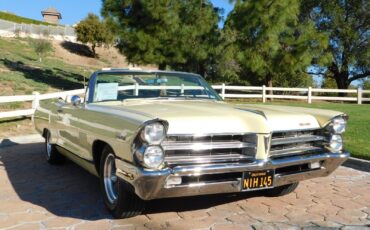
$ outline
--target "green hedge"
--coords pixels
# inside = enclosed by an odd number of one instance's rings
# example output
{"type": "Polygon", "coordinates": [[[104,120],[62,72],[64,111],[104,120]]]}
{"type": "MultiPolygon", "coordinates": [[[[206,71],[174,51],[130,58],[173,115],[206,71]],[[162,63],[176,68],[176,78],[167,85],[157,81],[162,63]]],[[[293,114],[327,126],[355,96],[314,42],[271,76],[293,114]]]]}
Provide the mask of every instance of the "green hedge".
{"type": "Polygon", "coordinates": [[[30,24],[43,25],[52,25],[54,24],[47,23],[45,22],[32,19],[19,16],[9,13],[4,12],[0,12],[0,19],[1,19],[18,23],[30,24]]]}

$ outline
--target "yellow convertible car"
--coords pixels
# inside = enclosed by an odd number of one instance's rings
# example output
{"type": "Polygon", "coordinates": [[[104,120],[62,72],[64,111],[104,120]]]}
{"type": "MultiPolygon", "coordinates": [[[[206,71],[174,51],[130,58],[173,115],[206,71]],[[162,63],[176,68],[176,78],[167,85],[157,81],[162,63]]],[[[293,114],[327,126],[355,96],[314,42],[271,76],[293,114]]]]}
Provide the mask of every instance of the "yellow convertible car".
{"type": "Polygon", "coordinates": [[[164,71],[150,71],[119,69],[105,69],[92,74],[84,97],[74,96],[65,100],[53,100],[42,102],[35,112],[35,126],[45,139],[45,145],[47,161],[52,164],[62,163],[66,157],[100,178],[100,184],[105,204],[115,218],[124,218],[139,214],[143,209],[144,201],[160,198],[204,195],[208,194],[246,192],[258,190],[266,196],[279,196],[292,192],[302,180],[328,175],[347,159],[350,154],[343,149],[342,135],[345,129],[348,116],[340,112],[305,108],[265,105],[230,104],[225,102],[205,81],[201,76],[191,73],[164,71]]]}

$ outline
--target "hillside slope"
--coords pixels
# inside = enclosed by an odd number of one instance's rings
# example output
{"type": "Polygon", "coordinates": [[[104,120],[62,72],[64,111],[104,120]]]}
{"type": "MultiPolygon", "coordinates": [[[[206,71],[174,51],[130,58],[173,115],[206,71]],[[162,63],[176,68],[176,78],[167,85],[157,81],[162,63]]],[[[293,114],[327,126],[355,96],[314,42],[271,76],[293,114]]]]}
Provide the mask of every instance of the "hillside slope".
{"type": "MultiPolygon", "coordinates": [[[[77,43],[52,41],[53,50],[40,62],[32,46],[34,40],[22,38],[0,38],[0,96],[32,94],[33,90],[42,93],[83,88],[92,72],[103,67],[127,68],[128,64],[125,58],[114,47],[106,48],[97,48],[98,58],[92,58],[89,49],[85,46],[77,43]]],[[[28,133],[34,133],[33,125],[29,119],[12,119],[0,120],[0,138],[28,133]]],[[[0,111],[5,111],[32,107],[30,102],[24,103],[16,102],[10,103],[0,104],[0,111]]],[[[155,66],[144,66],[143,68],[155,68],[155,66]]]]}
{"type": "MultiPolygon", "coordinates": [[[[31,94],[34,90],[41,93],[82,88],[84,83],[93,71],[105,67],[128,68],[128,64],[124,56],[119,53],[114,47],[106,48],[99,47],[97,50],[98,58],[93,58],[87,46],[76,43],[68,42],[51,41],[53,47],[53,51],[43,58],[42,62],[38,62],[38,57],[32,46],[33,39],[15,38],[0,38],[0,96],[11,95],[31,94]]],[[[153,66],[145,66],[141,68],[156,68],[153,66]]]]}

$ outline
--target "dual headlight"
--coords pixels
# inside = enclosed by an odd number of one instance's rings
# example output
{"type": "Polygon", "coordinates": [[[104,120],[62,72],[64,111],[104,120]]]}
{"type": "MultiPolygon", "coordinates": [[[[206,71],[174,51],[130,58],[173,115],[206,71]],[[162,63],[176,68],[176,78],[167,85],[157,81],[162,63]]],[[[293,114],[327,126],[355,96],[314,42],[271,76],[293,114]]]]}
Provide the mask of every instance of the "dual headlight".
{"type": "Polygon", "coordinates": [[[329,147],[334,151],[341,151],[343,148],[343,139],[341,134],[344,133],[346,126],[346,119],[343,117],[337,117],[335,118],[334,118],[328,126],[327,125],[329,131],[331,134],[329,141],[329,147]]]}
{"type": "Polygon", "coordinates": [[[160,144],[164,139],[166,135],[166,128],[162,123],[158,122],[154,122],[149,124],[148,124],[141,130],[139,143],[141,143],[141,147],[137,149],[135,153],[138,160],[144,167],[152,169],[159,169],[162,165],[164,161],[164,157],[165,155],[163,150],[160,144]]]}

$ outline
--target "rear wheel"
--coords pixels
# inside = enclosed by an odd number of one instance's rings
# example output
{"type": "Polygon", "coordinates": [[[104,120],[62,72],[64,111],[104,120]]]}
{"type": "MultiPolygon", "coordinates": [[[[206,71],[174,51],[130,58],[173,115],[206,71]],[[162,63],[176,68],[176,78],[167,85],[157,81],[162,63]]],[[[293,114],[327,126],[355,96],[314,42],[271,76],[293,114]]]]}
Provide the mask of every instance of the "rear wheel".
{"type": "Polygon", "coordinates": [[[297,188],[299,183],[297,181],[296,183],[290,184],[285,185],[281,186],[266,190],[265,193],[266,196],[274,197],[287,195],[288,194],[292,192],[297,188]]]}
{"type": "Polygon", "coordinates": [[[115,156],[112,149],[108,145],[103,149],[100,165],[100,185],[103,196],[104,203],[107,208],[115,218],[126,218],[134,216],[141,214],[144,207],[144,202],[135,194],[127,190],[123,181],[119,180],[116,175],[115,156]]]}
{"type": "Polygon", "coordinates": [[[58,164],[62,164],[65,160],[65,157],[59,153],[57,149],[56,148],[55,144],[50,143],[50,141],[51,135],[49,131],[46,131],[45,138],[45,148],[46,158],[47,162],[54,165],[58,164]]]}

